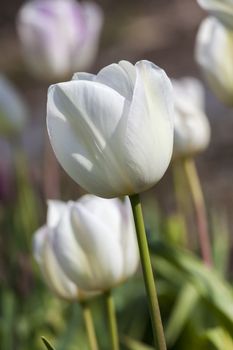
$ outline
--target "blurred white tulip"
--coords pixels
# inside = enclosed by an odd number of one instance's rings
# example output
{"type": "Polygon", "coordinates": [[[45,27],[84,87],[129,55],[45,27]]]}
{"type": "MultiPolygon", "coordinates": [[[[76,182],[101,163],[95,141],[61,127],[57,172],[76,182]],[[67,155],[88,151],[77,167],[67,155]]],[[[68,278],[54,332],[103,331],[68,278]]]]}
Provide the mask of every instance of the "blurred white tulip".
{"type": "Polygon", "coordinates": [[[231,0],[197,0],[199,4],[202,8],[206,10],[212,15],[217,18],[225,25],[233,29],[233,1],[231,0]]]}
{"type": "Polygon", "coordinates": [[[55,79],[67,76],[77,70],[85,69],[90,67],[94,60],[97,52],[100,33],[103,21],[103,13],[97,4],[90,2],[85,2],[79,3],[74,0],[32,0],[23,5],[19,12],[17,19],[17,28],[25,59],[34,74],[41,78],[50,79],[55,79]]]}
{"type": "Polygon", "coordinates": [[[76,202],[69,202],[69,210],[65,212],[55,232],[54,241],[54,250],[60,265],[70,279],[74,282],[81,288],[86,291],[107,290],[122,282],[134,274],[138,266],[139,260],[138,250],[135,229],[130,205],[128,197],[123,203],[118,199],[105,199],[91,195],[85,195],[76,202]]]}
{"type": "Polygon", "coordinates": [[[0,76],[0,135],[7,135],[15,133],[21,131],[25,125],[28,115],[28,110],[26,105],[21,97],[13,85],[4,76],[0,76]]]}
{"type": "Polygon", "coordinates": [[[164,71],[149,61],[139,61],[135,66],[126,61],[122,61],[117,64],[112,64],[104,68],[96,75],[85,73],[77,73],[72,81],[61,83],[51,86],[48,93],[47,116],[47,124],[51,143],[58,160],[71,177],[81,186],[89,192],[107,198],[133,194],[141,192],[151,187],[161,179],[165,172],[171,159],[173,144],[173,120],[174,116],[172,87],[169,79],[164,71]]]}
{"type": "Polygon", "coordinates": [[[196,60],[200,67],[208,84],[218,98],[226,104],[232,106],[233,104],[233,31],[228,29],[212,16],[203,21],[200,27],[197,37],[195,54],[196,60]]]}
{"type": "Polygon", "coordinates": [[[204,98],[204,89],[200,81],[191,77],[186,77],[179,80],[173,80],[172,83],[174,89],[175,111],[174,140],[174,156],[185,156],[194,154],[203,150],[208,146],[210,139],[210,127],[209,122],[205,113],[204,98]]]}
{"type": "Polygon", "coordinates": [[[78,288],[67,276],[62,269],[54,253],[53,242],[54,236],[58,225],[62,217],[68,210],[68,205],[60,201],[52,200],[48,202],[48,206],[47,221],[46,225],[37,230],[34,236],[33,244],[34,250],[34,256],[40,268],[43,275],[45,281],[53,293],[59,297],[70,301],[75,300],[82,300],[90,297],[91,294],[85,293],[78,288]]]}

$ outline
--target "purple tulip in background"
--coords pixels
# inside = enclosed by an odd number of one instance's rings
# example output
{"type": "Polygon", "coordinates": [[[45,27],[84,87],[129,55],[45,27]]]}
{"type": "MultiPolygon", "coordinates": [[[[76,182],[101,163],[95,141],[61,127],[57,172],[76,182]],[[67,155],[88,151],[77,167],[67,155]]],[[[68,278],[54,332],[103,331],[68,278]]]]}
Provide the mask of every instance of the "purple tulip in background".
{"type": "Polygon", "coordinates": [[[79,3],[73,0],[33,0],[23,5],[20,10],[17,19],[17,28],[25,59],[31,70],[35,75],[45,79],[55,79],[65,77],[78,70],[83,70],[89,67],[94,60],[98,49],[98,43],[103,21],[103,15],[101,10],[96,4],[89,2],[79,3]]]}

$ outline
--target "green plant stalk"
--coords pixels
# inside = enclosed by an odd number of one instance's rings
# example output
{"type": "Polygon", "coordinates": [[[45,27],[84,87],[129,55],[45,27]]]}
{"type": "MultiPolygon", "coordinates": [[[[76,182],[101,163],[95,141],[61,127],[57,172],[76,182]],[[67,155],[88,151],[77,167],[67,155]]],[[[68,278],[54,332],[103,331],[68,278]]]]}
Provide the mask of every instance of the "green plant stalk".
{"type": "Polygon", "coordinates": [[[106,305],[108,320],[110,333],[111,339],[111,350],[119,350],[119,339],[117,323],[115,309],[114,301],[110,290],[104,293],[105,301],[106,301],[106,305]]]}
{"type": "Polygon", "coordinates": [[[186,174],[196,213],[198,234],[199,238],[199,243],[202,257],[204,262],[207,266],[213,266],[210,240],[208,230],[208,224],[205,204],[204,197],[200,181],[194,160],[191,158],[184,158],[183,161],[184,170],[186,174]]]}
{"type": "Polygon", "coordinates": [[[87,302],[83,301],[82,303],[81,301],[82,312],[83,310],[83,316],[85,324],[87,334],[90,347],[91,350],[99,350],[96,336],[95,331],[94,325],[90,308],[87,302]]]}
{"type": "Polygon", "coordinates": [[[155,284],[151,263],[144,223],[139,195],[136,194],[129,197],[131,202],[135,224],[140,255],[143,273],[145,286],[147,294],[150,314],[155,345],[155,348],[159,350],[167,350],[163,327],[160,312],[157,294],[155,284]]]}

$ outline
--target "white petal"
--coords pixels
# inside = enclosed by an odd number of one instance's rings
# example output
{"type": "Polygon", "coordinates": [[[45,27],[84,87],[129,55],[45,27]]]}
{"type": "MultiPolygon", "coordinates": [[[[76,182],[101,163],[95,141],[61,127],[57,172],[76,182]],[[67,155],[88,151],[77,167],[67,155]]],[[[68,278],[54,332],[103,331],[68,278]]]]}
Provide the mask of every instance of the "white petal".
{"type": "Polygon", "coordinates": [[[37,261],[43,274],[45,281],[49,287],[57,296],[70,300],[77,299],[78,295],[78,291],[76,286],[73,282],[69,280],[60,267],[53,252],[51,244],[51,240],[50,236],[54,233],[47,227],[43,227],[37,231],[34,238],[34,254],[37,261]]]}
{"type": "Polygon", "coordinates": [[[131,206],[128,197],[126,197],[124,202],[120,203],[122,216],[121,239],[122,248],[124,256],[124,278],[126,279],[134,274],[139,264],[139,253],[134,222],[131,206]]]}
{"type": "Polygon", "coordinates": [[[93,81],[95,79],[95,75],[90,73],[81,72],[77,72],[73,75],[72,80],[82,80],[93,81]]]}
{"type": "Polygon", "coordinates": [[[128,184],[124,171],[119,165],[118,158],[122,155],[115,150],[122,146],[122,125],[125,121],[124,115],[127,111],[127,105],[125,99],[112,89],[99,83],[86,81],[70,81],[72,82],[63,83],[52,86],[49,90],[48,99],[47,119],[49,136],[55,153],[61,164],[72,178],[88,191],[97,195],[109,197],[114,196],[122,189],[123,193],[130,184],[128,184]]]}
{"type": "Polygon", "coordinates": [[[48,200],[47,203],[48,203],[47,218],[47,225],[52,228],[56,226],[59,222],[62,216],[67,209],[67,207],[66,203],[58,200],[48,200]]]}
{"type": "Polygon", "coordinates": [[[73,281],[77,284],[80,289],[80,284],[83,285],[87,277],[85,276],[91,276],[90,266],[87,258],[84,253],[82,248],[78,243],[74,234],[70,221],[70,210],[67,210],[61,219],[58,225],[54,234],[53,240],[53,244],[54,252],[59,263],[62,268],[66,274],[73,281]],[[76,276],[80,270],[85,278],[83,283],[82,275],[77,282],[76,276]]]}
{"type": "Polygon", "coordinates": [[[193,77],[185,77],[178,80],[173,79],[172,81],[173,89],[174,87],[174,92],[175,104],[184,105],[186,104],[190,106],[190,105],[201,110],[205,110],[205,92],[202,82],[197,79],[193,77]]]}
{"type": "Polygon", "coordinates": [[[24,51],[24,55],[27,62],[35,74],[45,78],[52,77],[63,76],[78,68],[77,65],[73,67],[72,62],[74,58],[79,57],[79,53],[81,45],[84,40],[85,30],[83,27],[83,11],[81,6],[74,1],[56,0],[58,1],[35,1],[29,2],[23,6],[18,15],[17,27],[24,51]]]}
{"type": "Polygon", "coordinates": [[[72,208],[72,226],[78,242],[88,258],[92,275],[90,279],[88,277],[85,284],[80,286],[84,289],[107,289],[116,284],[119,283],[123,275],[123,258],[122,251],[119,240],[119,232],[115,231],[114,228],[105,225],[103,220],[99,220],[97,216],[88,211],[84,206],[79,204],[72,208]]]}
{"type": "MultiPolygon", "coordinates": [[[[112,64],[108,66],[107,66],[100,71],[97,75],[95,80],[110,87],[117,91],[120,94],[128,100],[132,99],[134,85],[130,74],[127,74],[126,68],[126,64],[122,64],[123,68],[120,64],[112,64]]],[[[135,70],[135,67],[131,68],[135,70]]]]}
{"type": "Polygon", "coordinates": [[[225,24],[231,28],[233,28],[233,4],[232,0],[197,0],[200,5],[201,6],[211,14],[217,18],[225,24]]]}
{"type": "Polygon", "coordinates": [[[173,120],[174,116],[173,105],[173,96],[171,83],[164,71],[151,63],[147,61],[141,61],[136,64],[137,73],[137,77],[135,85],[133,98],[128,118],[126,134],[126,138],[124,142],[124,146],[126,150],[126,163],[128,164],[130,176],[134,184],[134,192],[140,192],[147,189],[160,180],[167,168],[171,159],[173,143],[173,120]]]}
{"type": "Polygon", "coordinates": [[[78,201],[78,203],[82,204],[87,210],[101,220],[106,227],[107,228],[111,227],[112,232],[116,232],[117,234],[119,233],[121,229],[122,219],[121,211],[119,209],[121,202],[118,198],[107,199],[98,197],[90,194],[89,194],[82,196],[78,201]]]}
{"type": "Polygon", "coordinates": [[[210,139],[210,128],[207,117],[204,111],[204,91],[200,82],[192,78],[183,78],[181,79],[172,81],[174,89],[175,105],[175,125],[174,148],[174,154],[177,156],[186,155],[190,155],[203,150],[207,147],[210,139]]]}
{"type": "Polygon", "coordinates": [[[77,69],[81,70],[85,68],[90,66],[93,62],[96,56],[98,50],[99,38],[101,31],[104,17],[101,9],[96,3],[92,2],[83,2],[82,7],[83,21],[84,29],[83,27],[84,36],[78,54],[73,54],[72,60],[73,70],[77,70],[77,69]]]}
{"type": "Polygon", "coordinates": [[[128,77],[130,87],[131,85],[132,87],[133,90],[134,88],[134,87],[136,79],[136,70],[134,65],[129,62],[125,60],[121,60],[119,63],[119,64],[124,70],[128,77]]]}
{"type": "Polygon", "coordinates": [[[224,102],[232,106],[233,94],[233,82],[231,78],[233,74],[233,31],[229,30],[213,17],[209,17],[203,21],[198,32],[195,51],[195,57],[203,72],[209,85],[218,97],[224,102]]]}
{"type": "Polygon", "coordinates": [[[47,226],[43,226],[35,232],[33,239],[33,252],[35,259],[39,265],[42,263],[43,248],[45,240],[48,234],[48,228],[47,226]]]}

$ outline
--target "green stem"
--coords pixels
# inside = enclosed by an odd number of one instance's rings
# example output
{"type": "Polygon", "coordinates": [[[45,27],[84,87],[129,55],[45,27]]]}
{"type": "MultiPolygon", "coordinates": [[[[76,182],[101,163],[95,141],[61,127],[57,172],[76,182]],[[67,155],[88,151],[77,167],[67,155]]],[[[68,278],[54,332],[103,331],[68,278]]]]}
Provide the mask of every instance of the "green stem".
{"type": "Polygon", "coordinates": [[[196,213],[199,241],[201,253],[204,263],[209,266],[213,265],[212,259],[211,248],[210,240],[208,230],[208,223],[207,219],[205,203],[201,185],[197,170],[195,164],[194,160],[191,158],[184,158],[183,163],[184,169],[186,174],[190,189],[196,213]]]}
{"type": "Polygon", "coordinates": [[[159,350],[167,350],[165,339],[161,317],[156,289],[153,274],[150,257],[144,224],[139,194],[131,195],[130,199],[133,212],[136,230],[139,249],[140,254],[143,273],[145,286],[147,294],[152,326],[153,333],[155,345],[155,348],[159,350]]]}
{"type": "Polygon", "coordinates": [[[111,350],[119,350],[119,340],[117,324],[115,309],[114,301],[112,296],[111,291],[107,291],[104,295],[105,296],[107,312],[108,317],[109,327],[111,339],[111,350]]]}
{"type": "Polygon", "coordinates": [[[93,320],[90,308],[87,302],[83,301],[81,303],[85,325],[89,343],[90,347],[91,350],[98,350],[98,345],[96,336],[95,331],[93,320]]]}

